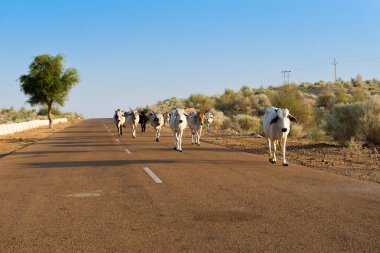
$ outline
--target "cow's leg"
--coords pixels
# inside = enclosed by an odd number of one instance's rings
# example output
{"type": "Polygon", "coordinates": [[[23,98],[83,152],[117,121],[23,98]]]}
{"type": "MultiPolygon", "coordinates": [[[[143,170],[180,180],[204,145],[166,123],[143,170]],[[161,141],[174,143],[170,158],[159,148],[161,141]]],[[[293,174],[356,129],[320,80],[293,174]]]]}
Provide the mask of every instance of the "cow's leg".
{"type": "Polygon", "coordinates": [[[178,148],[177,150],[181,152],[182,152],[182,142],[183,130],[180,130],[178,134],[178,148]]]}
{"type": "Polygon", "coordinates": [[[272,164],[273,159],[272,161],[272,146],[271,139],[269,138],[267,138],[268,142],[269,154],[269,160],[272,164]]]}
{"type": "Polygon", "coordinates": [[[177,150],[177,132],[174,132],[174,150],[177,150]]]}
{"type": "Polygon", "coordinates": [[[122,125],[120,125],[119,129],[120,127],[120,136],[122,136],[123,132],[122,125]]]}
{"type": "Polygon", "coordinates": [[[156,129],[156,141],[159,142],[160,140],[159,133],[159,129],[156,129]]]}
{"type": "Polygon", "coordinates": [[[277,161],[276,157],[277,149],[278,140],[274,140],[272,141],[273,145],[273,160],[272,164],[273,163],[275,164],[277,161]]]}
{"type": "Polygon", "coordinates": [[[135,138],[136,138],[136,126],[134,125],[132,125],[132,137],[135,138]]]}
{"type": "Polygon", "coordinates": [[[192,143],[193,145],[195,141],[194,140],[194,135],[195,133],[192,129],[191,132],[192,143]]]}
{"type": "Polygon", "coordinates": [[[200,146],[200,142],[202,130],[202,125],[198,133],[199,134],[198,139],[198,146],[200,146]]]}
{"type": "Polygon", "coordinates": [[[283,137],[285,138],[282,138],[281,142],[282,156],[282,162],[283,166],[288,166],[288,164],[286,160],[285,154],[286,150],[286,146],[287,136],[283,137]]]}

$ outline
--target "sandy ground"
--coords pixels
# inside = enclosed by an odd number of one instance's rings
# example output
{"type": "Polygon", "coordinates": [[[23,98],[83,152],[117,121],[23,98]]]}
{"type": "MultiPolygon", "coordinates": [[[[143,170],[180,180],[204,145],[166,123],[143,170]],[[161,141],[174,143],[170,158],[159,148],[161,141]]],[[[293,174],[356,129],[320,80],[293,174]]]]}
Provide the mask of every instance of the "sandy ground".
{"type": "MultiPolygon", "coordinates": [[[[333,144],[321,143],[313,144],[300,142],[289,140],[287,143],[286,157],[289,164],[294,163],[301,164],[305,166],[361,179],[380,183],[380,146],[374,146],[364,147],[358,150],[352,150],[349,148],[341,147],[333,144]]],[[[213,134],[204,133],[203,140],[211,143],[250,153],[259,154],[264,156],[268,156],[268,147],[266,137],[238,136],[225,136],[218,134],[213,134]]],[[[277,158],[281,160],[281,153],[278,148],[277,158]]]]}
{"type": "MultiPolygon", "coordinates": [[[[313,144],[305,143],[289,140],[286,155],[289,164],[294,163],[301,164],[309,167],[366,180],[380,183],[380,146],[375,146],[365,147],[358,150],[352,150],[349,148],[342,147],[332,144],[323,143],[313,144]]],[[[47,127],[38,128],[10,135],[0,136],[0,158],[14,151],[36,142],[70,125],[72,123],[56,124],[52,130],[47,127]]],[[[266,156],[268,151],[266,138],[255,138],[251,136],[229,136],[218,134],[204,132],[202,140],[207,142],[250,153],[258,154],[266,156]]],[[[278,149],[278,158],[281,158],[281,154],[278,149]]]]}

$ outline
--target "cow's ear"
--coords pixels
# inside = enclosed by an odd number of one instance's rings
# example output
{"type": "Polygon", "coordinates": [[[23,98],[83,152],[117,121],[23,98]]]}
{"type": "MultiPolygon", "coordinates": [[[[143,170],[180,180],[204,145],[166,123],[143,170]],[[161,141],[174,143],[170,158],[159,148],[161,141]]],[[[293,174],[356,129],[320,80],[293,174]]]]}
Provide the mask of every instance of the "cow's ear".
{"type": "Polygon", "coordinates": [[[276,123],[278,121],[279,117],[277,116],[271,120],[270,125],[276,123]]]}
{"type": "Polygon", "coordinates": [[[290,120],[291,121],[296,122],[294,123],[298,123],[298,121],[293,115],[289,114],[288,117],[290,120]]]}
{"type": "Polygon", "coordinates": [[[187,117],[189,117],[189,114],[185,113],[183,114],[187,117]]]}

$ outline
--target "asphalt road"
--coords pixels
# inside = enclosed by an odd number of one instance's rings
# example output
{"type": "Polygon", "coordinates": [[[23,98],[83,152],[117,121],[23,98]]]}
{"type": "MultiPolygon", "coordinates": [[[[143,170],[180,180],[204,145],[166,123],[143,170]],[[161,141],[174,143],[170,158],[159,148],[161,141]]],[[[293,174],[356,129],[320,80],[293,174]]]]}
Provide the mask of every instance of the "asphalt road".
{"type": "Polygon", "coordinates": [[[132,139],[130,128],[126,129],[123,137],[118,137],[111,119],[89,119],[73,125],[43,140],[0,159],[0,252],[380,252],[380,185],[295,165],[289,160],[289,168],[270,164],[266,157],[240,152],[205,143],[199,147],[192,145],[188,133],[184,141],[182,153],[173,150],[173,138],[169,129],[164,129],[160,143],[155,142],[153,130],[148,127],[146,133],[137,132],[137,139],[132,139]],[[157,184],[144,168],[148,168],[163,182],[157,184]]]}

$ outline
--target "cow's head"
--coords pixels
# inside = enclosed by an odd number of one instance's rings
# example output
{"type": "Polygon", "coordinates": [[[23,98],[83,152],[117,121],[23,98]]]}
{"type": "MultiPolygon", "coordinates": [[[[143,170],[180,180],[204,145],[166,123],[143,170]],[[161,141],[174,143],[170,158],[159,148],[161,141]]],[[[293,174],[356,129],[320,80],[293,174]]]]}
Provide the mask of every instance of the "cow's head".
{"type": "Polygon", "coordinates": [[[124,118],[124,110],[120,109],[116,109],[118,110],[115,110],[115,112],[114,116],[115,120],[119,123],[122,119],[123,116],[124,118]]]}
{"type": "Polygon", "coordinates": [[[205,113],[203,112],[198,112],[196,115],[198,122],[200,122],[200,125],[203,125],[205,118],[205,113]]]}
{"type": "Polygon", "coordinates": [[[207,124],[211,124],[213,121],[213,114],[211,112],[207,112],[205,115],[206,121],[207,124]]]}
{"type": "Polygon", "coordinates": [[[298,123],[298,121],[294,116],[290,114],[288,109],[287,108],[283,109],[279,108],[280,109],[276,109],[276,116],[271,120],[270,124],[278,124],[281,129],[282,133],[289,132],[290,125],[290,121],[292,121],[296,123],[298,123]]]}

